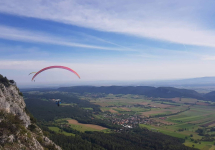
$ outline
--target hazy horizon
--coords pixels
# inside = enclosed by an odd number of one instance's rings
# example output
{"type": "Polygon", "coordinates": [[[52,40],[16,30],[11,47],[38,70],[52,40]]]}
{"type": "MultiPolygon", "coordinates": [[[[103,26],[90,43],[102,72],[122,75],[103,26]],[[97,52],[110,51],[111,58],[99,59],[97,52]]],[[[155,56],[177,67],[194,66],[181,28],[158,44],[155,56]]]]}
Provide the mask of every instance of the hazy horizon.
{"type": "Polygon", "coordinates": [[[197,78],[187,78],[181,79],[161,80],[132,80],[126,81],[120,80],[122,81],[116,80],[105,80],[85,81],[75,81],[47,82],[39,81],[41,82],[34,82],[32,81],[31,83],[25,82],[27,83],[17,83],[17,85],[18,87],[23,89],[28,88],[56,88],[63,87],[82,86],[129,86],[142,86],[167,87],[185,88],[192,89],[200,88],[207,89],[209,90],[210,88],[214,89],[215,87],[215,77],[201,77],[197,78]]]}

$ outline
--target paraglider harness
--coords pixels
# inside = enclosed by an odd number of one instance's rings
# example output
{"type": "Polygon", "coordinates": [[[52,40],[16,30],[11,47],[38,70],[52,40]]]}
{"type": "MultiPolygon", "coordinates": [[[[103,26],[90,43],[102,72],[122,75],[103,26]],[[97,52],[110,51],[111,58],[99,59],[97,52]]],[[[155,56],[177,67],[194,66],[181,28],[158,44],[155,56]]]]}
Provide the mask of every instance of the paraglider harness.
{"type": "Polygon", "coordinates": [[[57,106],[59,107],[61,103],[61,101],[59,100],[57,101],[56,102],[57,106]]]}

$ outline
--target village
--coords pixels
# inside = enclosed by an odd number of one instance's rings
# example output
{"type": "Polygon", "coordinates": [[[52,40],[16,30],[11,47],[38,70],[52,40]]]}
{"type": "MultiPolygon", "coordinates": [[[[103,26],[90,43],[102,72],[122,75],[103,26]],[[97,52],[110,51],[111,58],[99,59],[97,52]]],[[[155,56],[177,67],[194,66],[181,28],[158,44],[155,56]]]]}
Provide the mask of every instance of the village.
{"type": "MultiPolygon", "coordinates": [[[[138,115],[134,114],[135,115],[125,114],[120,114],[108,113],[104,113],[103,116],[103,118],[110,121],[114,124],[121,125],[125,128],[131,128],[138,127],[140,123],[141,124],[149,124],[149,125],[153,124],[157,125],[161,125],[161,124],[152,119],[138,115]]],[[[160,117],[160,118],[165,120],[165,117],[160,117]]]]}

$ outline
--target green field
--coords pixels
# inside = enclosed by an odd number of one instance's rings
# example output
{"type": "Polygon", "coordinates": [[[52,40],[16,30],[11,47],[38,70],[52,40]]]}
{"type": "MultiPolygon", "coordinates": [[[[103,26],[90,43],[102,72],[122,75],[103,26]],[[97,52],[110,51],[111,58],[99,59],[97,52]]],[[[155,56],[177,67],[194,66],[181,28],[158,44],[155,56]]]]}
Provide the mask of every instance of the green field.
{"type": "Polygon", "coordinates": [[[61,106],[73,106],[77,104],[69,103],[71,104],[65,103],[61,103],[61,106]]]}
{"type": "Polygon", "coordinates": [[[85,108],[83,109],[89,110],[93,110],[93,108],[85,108]]]}
{"type": "Polygon", "coordinates": [[[175,132],[172,130],[168,128],[169,129],[167,129],[160,127],[153,126],[142,124],[141,124],[138,126],[145,128],[146,128],[155,132],[160,132],[171,136],[181,138],[185,138],[186,135],[176,132],[175,132]]]}
{"type": "Polygon", "coordinates": [[[63,119],[58,119],[54,121],[57,123],[68,123],[67,119],[68,120],[72,118],[61,118],[63,119]]]}
{"type": "Polygon", "coordinates": [[[74,136],[76,135],[72,133],[68,133],[64,131],[60,132],[62,131],[57,127],[48,127],[49,129],[57,133],[59,133],[63,134],[67,136],[74,136]]]}

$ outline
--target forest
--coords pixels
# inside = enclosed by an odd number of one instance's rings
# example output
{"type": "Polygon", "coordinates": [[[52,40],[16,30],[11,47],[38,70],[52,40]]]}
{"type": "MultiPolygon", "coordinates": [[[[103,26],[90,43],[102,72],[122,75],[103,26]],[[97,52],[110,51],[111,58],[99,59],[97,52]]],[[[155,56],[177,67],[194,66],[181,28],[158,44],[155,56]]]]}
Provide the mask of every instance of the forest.
{"type": "Polygon", "coordinates": [[[160,133],[152,132],[146,129],[142,129],[138,128],[134,130],[129,132],[115,133],[109,133],[109,134],[101,132],[88,132],[76,134],[75,136],[66,136],[62,134],[56,134],[55,132],[51,131],[46,127],[42,127],[43,131],[57,144],[61,146],[64,150],[81,150],[79,149],[88,150],[134,150],[132,149],[144,150],[195,150],[195,148],[185,147],[187,146],[182,145],[183,141],[184,140],[168,136],[160,133]]]}

